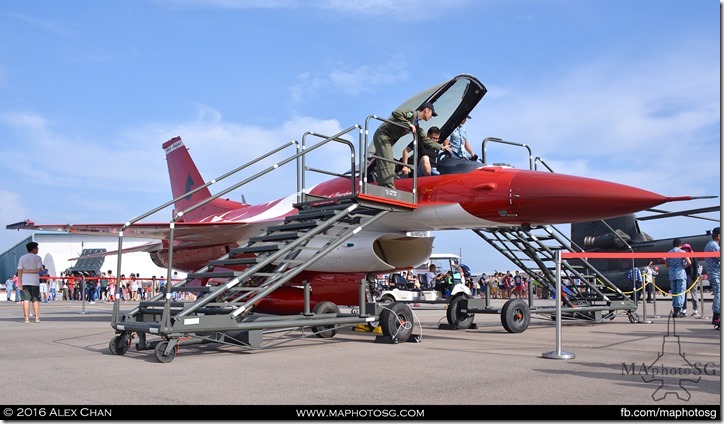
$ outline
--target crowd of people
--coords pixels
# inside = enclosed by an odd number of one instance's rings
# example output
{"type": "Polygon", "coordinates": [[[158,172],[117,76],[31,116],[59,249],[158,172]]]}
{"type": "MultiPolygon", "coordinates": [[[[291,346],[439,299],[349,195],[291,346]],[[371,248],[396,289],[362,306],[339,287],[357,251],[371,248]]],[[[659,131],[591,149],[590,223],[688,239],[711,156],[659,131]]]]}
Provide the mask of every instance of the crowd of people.
{"type": "MultiPolygon", "coordinates": [[[[124,273],[117,279],[110,270],[99,275],[94,272],[82,273],[70,271],[64,272],[59,276],[50,276],[38,253],[39,247],[38,242],[28,242],[26,248],[28,253],[22,256],[18,263],[18,270],[14,275],[10,275],[5,282],[6,301],[12,301],[23,304],[23,312],[26,324],[33,316],[35,322],[40,322],[39,304],[57,301],[85,301],[91,304],[98,302],[113,302],[117,299],[122,302],[147,300],[165,290],[166,280],[162,277],[143,278],[137,273],[131,273],[127,279],[124,273]],[[116,286],[120,280],[120,287],[116,286]]],[[[190,292],[171,292],[175,301],[194,300],[195,296],[190,292]]],[[[174,273],[174,281],[178,280],[176,271],[174,273]]]]}
{"type": "MultiPolygon", "coordinates": [[[[26,324],[32,315],[40,323],[39,304],[60,300],[66,301],[113,302],[117,299],[123,302],[148,300],[156,294],[165,291],[166,279],[153,277],[144,279],[134,272],[127,279],[124,274],[117,279],[110,269],[97,277],[94,272],[87,275],[69,272],[59,277],[50,276],[38,253],[39,249],[38,243],[30,242],[25,246],[28,252],[19,259],[17,272],[6,279],[5,286],[8,301],[12,301],[13,293],[16,303],[23,303],[23,311],[26,324]],[[122,286],[117,287],[118,280],[122,286]]],[[[438,272],[435,264],[430,264],[426,272],[416,272],[411,268],[404,272],[387,275],[378,275],[375,289],[438,290],[446,296],[451,292],[454,285],[461,282],[469,288],[472,295],[483,297],[488,291],[492,299],[527,298],[531,288],[538,299],[545,299],[551,296],[547,286],[539,283],[539,276],[518,271],[496,272],[489,275],[484,273],[477,279],[466,265],[454,263],[448,272],[438,272]]],[[[673,316],[677,319],[686,315],[687,288],[699,281],[699,266],[688,257],[673,257],[666,260],[671,288],[673,316]]],[[[712,308],[714,325],[719,329],[720,321],[720,257],[706,258],[707,278],[711,285],[714,296],[712,308]]],[[[637,267],[630,270],[628,278],[634,282],[634,300],[645,293],[637,294],[643,281],[652,286],[655,273],[651,261],[642,273],[637,267]]],[[[705,252],[720,252],[720,228],[716,227],[712,232],[712,237],[705,247],[705,252]]],[[[691,252],[691,246],[681,243],[681,239],[675,239],[670,252],[679,253],[691,252]]],[[[175,301],[194,300],[196,296],[187,292],[172,292],[175,301]]],[[[694,290],[692,294],[693,316],[698,316],[698,299],[694,290]]],[[[652,294],[647,287],[646,292],[647,302],[651,301],[652,294]]]]}
{"type": "Polygon", "coordinates": [[[488,275],[484,274],[479,278],[476,291],[483,295],[488,289],[490,292],[490,297],[494,299],[527,298],[529,290],[532,287],[535,294],[538,299],[546,299],[551,296],[547,287],[539,283],[537,275],[532,276],[527,274],[528,273],[517,271],[498,272],[488,275]]]}
{"type": "MultiPolygon", "coordinates": [[[[67,301],[79,301],[84,300],[92,304],[96,302],[112,302],[118,297],[122,302],[147,300],[165,289],[165,279],[154,276],[150,278],[143,278],[134,272],[127,279],[125,273],[121,275],[121,282],[120,298],[117,285],[117,280],[112,271],[102,272],[100,276],[96,276],[94,272],[90,272],[87,276],[66,272],[57,277],[49,276],[44,266],[39,273],[38,296],[38,302],[46,303],[58,300],[67,301]]],[[[5,285],[8,302],[14,297],[16,303],[22,303],[21,295],[22,286],[18,284],[18,272],[6,280],[5,285]]],[[[192,294],[185,292],[174,292],[174,300],[191,300],[192,294]]]]}
{"type": "Polygon", "coordinates": [[[452,269],[445,272],[438,272],[436,264],[430,264],[428,271],[415,273],[413,269],[386,275],[378,275],[376,283],[377,289],[384,290],[397,288],[404,290],[439,290],[445,297],[457,282],[464,282],[474,297],[484,297],[487,289],[492,299],[528,298],[528,288],[532,285],[535,296],[539,299],[546,299],[550,297],[549,289],[538,282],[537,276],[531,276],[524,272],[518,271],[496,272],[489,275],[484,273],[479,277],[473,276],[468,266],[462,264],[456,269],[452,269]]]}

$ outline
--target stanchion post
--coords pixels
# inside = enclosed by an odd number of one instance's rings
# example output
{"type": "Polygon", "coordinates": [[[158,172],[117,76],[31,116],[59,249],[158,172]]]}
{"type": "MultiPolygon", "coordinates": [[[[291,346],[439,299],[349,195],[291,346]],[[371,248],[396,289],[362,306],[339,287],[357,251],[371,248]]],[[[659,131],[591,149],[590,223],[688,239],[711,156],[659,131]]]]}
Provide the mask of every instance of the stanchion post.
{"type": "Polygon", "coordinates": [[[551,352],[546,352],[542,354],[543,358],[552,359],[575,359],[575,354],[573,353],[561,351],[561,297],[562,293],[561,286],[561,251],[555,251],[556,271],[556,350],[551,352]]]}
{"type": "Polygon", "coordinates": [[[653,321],[647,320],[647,309],[646,294],[648,282],[647,283],[648,278],[644,278],[642,273],[642,278],[643,282],[642,289],[641,287],[642,292],[640,297],[642,301],[643,307],[643,319],[639,320],[638,323],[642,323],[649,324],[653,323],[653,321]]]}
{"type": "Polygon", "coordinates": [[[698,318],[702,319],[706,319],[704,302],[704,298],[703,283],[699,280],[698,284],[700,295],[699,300],[700,298],[700,307],[701,311],[698,318]]]}
{"type": "Polygon", "coordinates": [[[652,285],[653,293],[652,292],[653,308],[654,309],[653,316],[655,318],[660,318],[660,317],[657,312],[657,299],[658,293],[657,288],[655,282],[655,276],[651,276],[652,281],[652,285]]]}
{"type": "Polygon", "coordinates": [[[82,309],[80,313],[81,314],[87,314],[86,309],[85,311],[85,306],[86,286],[86,278],[85,273],[81,271],[81,290],[80,290],[82,302],[82,309]]]}

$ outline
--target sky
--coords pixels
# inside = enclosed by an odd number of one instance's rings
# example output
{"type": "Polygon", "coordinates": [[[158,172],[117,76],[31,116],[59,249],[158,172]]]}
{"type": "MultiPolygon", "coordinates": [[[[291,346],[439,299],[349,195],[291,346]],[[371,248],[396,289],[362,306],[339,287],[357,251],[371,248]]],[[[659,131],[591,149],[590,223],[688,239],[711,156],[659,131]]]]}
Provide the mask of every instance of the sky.
{"type": "MultiPolygon", "coordinates": [[[[395,0],[131,0],[33,0],[0,3],[0,214],[3,226],[27,219],[44,224],[125,222],[171,199],[162,142],[181,136],[207,182],[277,146],[300,138],[307,131],[330,135],[364,122],[368,115],[385,116],[414,94],[463,73],[475,75],[489,90],[466,123],[468,137],[479,155],[483,138],[494,137],[526,144],[556,172],[596,178],[635,186],[667,196],[721,196],[721,49],[720,2],[712,0],[395,0]]],[[[476,272],[510,269],[514,266],[471,231],[435,232],[435,252],[456,253],[476,272]]],[[[264,203],[296,191],[293,166],[262,182],[245,187],[241,193],[248,203],[264,203]]],[[[642,222],[642,230],[657,238],[703,234],[717,223],[686,217],[642,222]]],[[[527,169],[527,155],[520,151],[490,146],[487,152],[491,160],[527,169]]],[[[662,205],[659,209],[674,211],[720,205],[720,198],[662,205]]],[[[31,233],[0,229],[0,253],[10,248],[31,233]]],[[[719,213],[704,215],[718,219],[719,213]]]]}

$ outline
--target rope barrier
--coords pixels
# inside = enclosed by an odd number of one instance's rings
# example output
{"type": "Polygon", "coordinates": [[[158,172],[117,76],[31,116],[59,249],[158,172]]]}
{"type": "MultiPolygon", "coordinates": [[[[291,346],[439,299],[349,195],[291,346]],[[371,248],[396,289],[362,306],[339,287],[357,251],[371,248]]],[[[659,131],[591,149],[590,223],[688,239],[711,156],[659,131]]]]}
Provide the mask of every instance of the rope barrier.
{"type": "MultiPolygon", "coordinates": [[[[673,294],[669,292],[662,289],[654,283],[650,282],[645,283],[643,286],[634,290],[625,292],[622,291],[622,293],[627,295],[635,292],[642,291],[646,285],[652,284],[657,291],[662,294],[666,296],[678,297],[679,296],[685,295],[697,286],[697,284],[700,279],[698,276],[697,279],[683,292],[679,294],[673,294]]],[[[608,291],[615,292],[609,287],[605,287],[608,291]]],[[[600,279],[597,279],[600,284],[603,285],[600,279]]]]}

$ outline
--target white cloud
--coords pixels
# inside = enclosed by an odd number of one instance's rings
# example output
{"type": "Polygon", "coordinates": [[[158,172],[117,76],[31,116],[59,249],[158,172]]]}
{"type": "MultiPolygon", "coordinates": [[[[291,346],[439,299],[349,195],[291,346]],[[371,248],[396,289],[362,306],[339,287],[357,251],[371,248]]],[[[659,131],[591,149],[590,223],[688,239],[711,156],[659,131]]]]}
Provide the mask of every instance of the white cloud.
{"type": "Polygon", "coordinates": [[[415,21],[435,19],[445,10],[455,10],[460,9],[471,3],[471,0],[446,0],[442,2],[432,2],[428,0],[399,0],[395,1],[381,0],[354,1],[342,0],[308,0],[304,1],[290,0],[155,0],[158,4],[175,8],[190,8],[257,9],[288,9],[311,8],[358,18],[375,17],[398,20],[415,21]]]}
{"type": "Polygon", "coordinates": [[[66,23],[58,21],[44,19],[39,17],[16,13],[8,13],[8,15],[18,20],[26,23],[34,27],[59,35],[66,35],[71,33],[70,26],[66,23]]]}
{"type": "MultiPolygon", "coordinates": [[[[15,192],[0,191],[1,216],[5,219],[4,225],[30,218],[39,223],[88,223],[121,222],[143,213],[171,199],[170,189],[162,143],[176,136],[182,137],[205,181],[216,178],[248,162],[255,162],[252,166],[209,188],[215,193],[284,161],[297,152],[295,146],[290,146],[270,158],[257,162],[253,159],[293,140],[301,141],[303,134],[311,130],[326,137],[335,135],[342,130],[337,120],[323,120],[306,116],[295,117],[270,128],[227,122],[221,113],[210,106],[199,105],[196,118],[189,121],[150,123],[142,126],[117,130],[112,136],[100,141],[98,137],[79,137],[58,132],[52,123],[37,113],[7,113],[0,115],[0,125],[10,129],[11,140],[0,148],[0,155],[6,162],[6,170],[0,177],[0,186],[14,188],[15,192]]],[[[242,194],[249,203],[266,202],[292,194],[297,189],[296,162],[291,162],[223,197],[241,201],[242,194]]],[[[330,143],[308,154],[307,166],[337,173],[346,172],[350,166],[349,148],[337,143],[330,143]]],[[[29,235],[9,232],[0,234],[0,243],[6,246],[29,235]]],[[[307,188],[330,175],[307,172],[307,188]]],[[[305,145],[309,148],[322,140],[319,136],[308,136],[305,145]]],[[[166,220],[171,213],[165,210],[149,221],[166,220]]],[[[357,131],[346,137],[357,147],[357,131]]]]}
{"type": "Polygon", "coordinates": [[[366,65],[362,66],[356,66],[345,64],[338,64],[326,74],[314,74],[307,72],[298,75],[297,82],[289,88],[290,95],[293,101],[300,102],[311,97],[320,97],[330,93],[344,93],[351,96],[355,96],[376,91],[381,87],[391,86],[409,78],[404,61],[394,61],[383,65],[377,66],[366,65]]]}
{"type": "MultiPolygon", "coordinates": [[[[532,89],[504,87],[504,95],[486,97],[474,113],[476,118],[468,122],[468,134],[490,135],[530,145],[535,156],[541,156],[558,172],[582,175],[629,184],[668,195],[697,194],[717,194],[720,189],[719,158],[720,152],[719,127],[720,123],[719,82],[719,58],[700,55],[694,60],[682,61],[697,43],[683,41],[677,46],[670,46],[666,52],[652,52],[639,58],[621,57],[575,66],[558,75],[538,77],[532,89]]],[[[508,157],[514,157],[527,166],[522,152],[515,151],[508,157]]],[[[488,153],[490,162],[500,161],[488,153]]]]}
{"type": "Polygon", "coordinates": [[[28,218],[28,209],[23,205],[23,200],[19,193],[12,191],[0,189],[0,215],[3,219],[3,222],[0,222],[0,243],[1,249],[8,248],[30,235],[28,231],[10,231],[5,229],[6,225],[22,221],[28,218]]]}
{"type": "MultiPolygon", "coordinates": [[[[303,135],[310,130],[328,137],[342,131],[339,122],[335,120],[322,120],[312,117],[298,116],[270,128],[225,121],[221,113],[208,105],[199,105],[196,119],[191,121],[160,123],[151,123],[140,128],[125,130],[124,134],[129,139],[148,139],[150,134],[157,142],[147,148],[157,157],[155,167],[163,166],[161,143],[180,135],[203,177],[207,181],[214,179],[294,140],[301,142],[303,135]]],[[[293,161],[251,183],[232,195],[235,200],[239,200],[240,193],[244,193],[247,201],[257,203],[285,196],[296,190],[296,167],[293,161]]],[[[308,154],[308,165],[334,172],[344,172],[350,167],[348,151],[331,144],[308,154]]],[[[295,147],[291,145],[278,153],[253,165],[213,187],[212,192],[216,193],[230,184],[238,182],[285,160],[296,153],[295,147]]],[[[321,142],[321,138],[309,135],[306,141],[307,148],[321,142]]],[[[168,187],[167,176],[162,176],[158,183],[168,187]]]]}
{"type": "Polygon", "coordinates": [[[0,153],[8,161],[7,166],[10,172],[27,180],[50,187],[70,188],[78,186],[100,189],[110,187],[120,192],[130,185],[138,185],[134,190],[144,191],[148,186],[145,179],[154,174],[155,165],[149,155],[144,154],[143,140],[120,140],[111,135],[101,141],[94,138],[84,139],[80,137],[57,133],[53,128],[53,124],[40,115],[32,112],[0,113],[0,123],[13,130],[15,141],[4,145],[0,153]],[[116,145],[123,145],[123,149],[116,149],[116,145]],[[145,172],[133,172],[133,170],[142,170],[145,172]]]}

